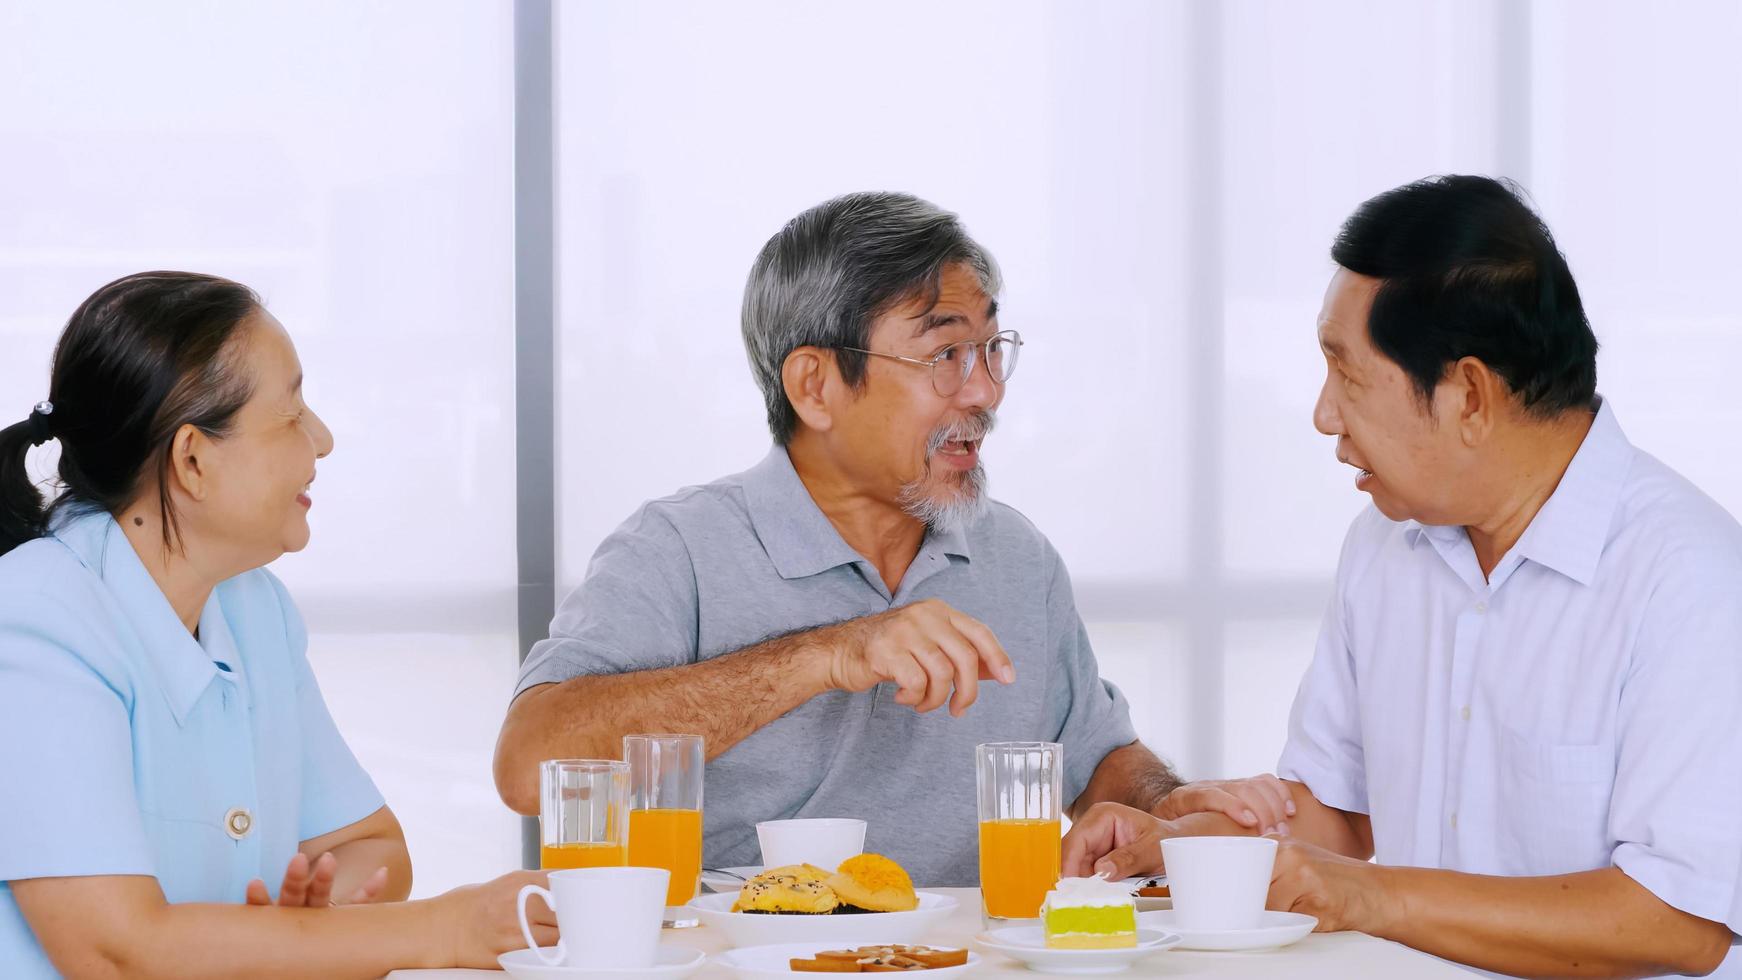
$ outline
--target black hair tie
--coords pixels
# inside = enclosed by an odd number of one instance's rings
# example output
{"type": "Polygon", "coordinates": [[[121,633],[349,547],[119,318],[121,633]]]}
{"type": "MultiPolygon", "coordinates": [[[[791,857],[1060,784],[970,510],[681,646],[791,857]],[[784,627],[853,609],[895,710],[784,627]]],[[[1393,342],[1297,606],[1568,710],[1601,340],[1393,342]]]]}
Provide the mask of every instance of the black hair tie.
{"type": "Polygon", "coordinates": [[[54,410],[53,404],[47,400],[37,403],[28,417],[29,430],[32,446],[39,446],[54,438],[50,428],[50,418],[54,410]]]}

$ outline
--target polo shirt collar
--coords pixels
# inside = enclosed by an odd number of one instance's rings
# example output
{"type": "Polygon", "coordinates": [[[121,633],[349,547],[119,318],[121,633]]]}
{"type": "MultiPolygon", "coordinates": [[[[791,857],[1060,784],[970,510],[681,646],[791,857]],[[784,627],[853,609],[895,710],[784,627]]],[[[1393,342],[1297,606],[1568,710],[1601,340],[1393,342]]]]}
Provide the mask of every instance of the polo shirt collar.
{"type": "MultiPolygon", "coordinates": [[[[1623,432],[1607,400],[1599,397],[1595,419],[1555,490],[1527,527],[1511,554],[1552,569],[1586,586],[1594,579],[1624,487],[1634,450],[1623,432]]],[[[1426,537],[1447,560],[1469,547],[1467,532],[1460,526],[1426,526],[1412,520],[1407,532],[1412,545],[1426,537]]],[[[1501,568],[1513,564],[1503,558],[1501,568]]]]}
{"type": "MultiPolygon", "coordinates": [[[[742,483],[752,526],[777,572],[786,580],[811,576],[840,566],[866,561],[865,557],[849,546],[816,504],[794,468],[784,446],[774,445],[762,461],[744,474],[742,483]]],[[[965,530],[956,528],[947,531],[929,530],[920,550],[934,549],[945,554],[971,558],[965,530]]]]}
{"type": "MultiPolygon", "coordinates": [[[[111,515],[102,510],[78,512],[58,523],[52,533],[101,579],[138,638],[144,656],[159,681],[178,724],[185,724],[188,716],[219,671],[205,647],[187,630],[111,515]]],[[[215,589],[202,611],[201,633],[208,645],[234,648],[228,629],[212,625],[223,620],[215,589]]]]}
{"type": "Polygon", "coordinates": [[[966,529],[961,526],[955,526],[945,530],[929,529],[923,547],[935,547],[938,552],[971,560],[971,554],[966,529]]]}

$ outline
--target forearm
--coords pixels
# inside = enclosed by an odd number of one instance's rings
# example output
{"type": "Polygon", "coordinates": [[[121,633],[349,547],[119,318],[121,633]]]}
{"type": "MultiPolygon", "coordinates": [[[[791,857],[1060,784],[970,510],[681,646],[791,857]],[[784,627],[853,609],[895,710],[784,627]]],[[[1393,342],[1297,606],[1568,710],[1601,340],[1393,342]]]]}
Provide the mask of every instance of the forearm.
{"type": "Polygon", "coordinates": [[[1417,868],[1382,868],[1390,913],[1372,933],[1454,961],[1497,972],[1534,976],[1632,977],[1673,973],[1704,973],[1716,968],[1729,948],[1730,932],[1726,926],[1696,917],[1669,906],[1617,868],[1548,877],[1496,877],[1417,868]]]}
{"type": "Polygon", "coordinates": [[[333,882],[330,888],[331,898],[340,904],[349,903],[360,887],[380,868],[387,868],[387,879],[383,888],[369,899],[375,902],[404,900],[409,894],[412,884],[412,866],[402,827],[390,807],[384,806],[356,822],[300,843],[298,849],[308,859],[312,868],[323,854],[331,854],[336,863],[333,882]]]}
{"type": "Polygon", "coordinates": [[[453,966],[453,930],[432,901],[322,909],[165,902],[154,878],[36,879],[11,883],[23,913],[57,969],[69,978],[136,979],[312,976],[374,978],[396,968],[453,966]]]}
{"type": "Polygon", "coordinates": [[[703,735],[708,758],[713,758],[829,687],[828,662],[835,635],[844,626],[836,625],[775,638],[745,649],[691,665],[617,674],[585,676],[525,692],[512,704],[498,741],[495,764],[496,785],[506,803],[520,813],[537,812],[537,763],[550,758],[618,758],[624,734],[649,731],[678,731],[703,735]]]}
{"type": "Polygon", "coordinates": [[[375,978],[398,968],[435,968],[453,965],[451,941],[432,928],[433,909],[424,902],[317,909],[207,905],[165,905],[139,951],[148,955],[118,974],[124,977],[224,978],[243,976],[262,978],[292,977],[375,978]]]}
{"type": "Polygon", "coordinates": [[[375,978],[399,968],[436,968],[454,965],[451,938],[435,925],[435,908],[425,901],[322,909],[307,909],[197,904],[165,905],[135,952],[145,954],[118,975],[128,977],[224,978],[244,975],[259,978],[294,977],[375,978]]]}
{"type": "Polygon", "coordinates": [[[1084,790],[1067,811],[1072,820],[1079,819],[1094,804],[1102,802],[1118,803],[1149,812],[1182,783],[1170,767],[1140,742],[1134,742],[1112,750],[1100,762],[1084,790]]]}
{"type": "Polygon", "coordinates": [[[334,847],[331,851],[337,863],[332,892],[334,899],[342,903],[355,893],[379,868],[387,868],[387,883],[375,900],[379,902],[401,902],[409,896],[413,881],[412,867],[408,849],[403,838],[367,838],[350,841],[334,847]]]}

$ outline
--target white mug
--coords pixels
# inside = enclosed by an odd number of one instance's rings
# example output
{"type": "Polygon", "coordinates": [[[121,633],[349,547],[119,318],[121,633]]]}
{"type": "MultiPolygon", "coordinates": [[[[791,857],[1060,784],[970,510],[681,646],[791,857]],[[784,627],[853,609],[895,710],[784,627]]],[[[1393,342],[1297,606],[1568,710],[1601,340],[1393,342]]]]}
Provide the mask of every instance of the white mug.
{"type": "Polygon", "coordinates": [[[862,819],[808,818],[758,822],[756,826],[764,868],[770,868],[809,863],[832,871],[849,858],[863,854],[867,823],[862,819]]]}
{"type": "Polygon", "coordinates": [[[551,966],[634,969],[654,966],[659,943],[669,874],[665,869],[630,867],[601,867],[552,871],[549,876],[550,889],[531,884],[522,888],[517,899],[517,911],[524,938],[542,962],[551,966]],[[560,938],[554,959],[535,943],[525,912],[528,896],[539,894],[556,913],[560,938]]]}
{"type": "Polygon", "coordinates": [[[1189,929],[1210,931],[1256,929],[1261,923],[1273,872],[1277,843],[1274,839],[1243,837],[1182,837],[1162,840],[1161,848],[1175,916],[1180,926],[1189,929]]]}

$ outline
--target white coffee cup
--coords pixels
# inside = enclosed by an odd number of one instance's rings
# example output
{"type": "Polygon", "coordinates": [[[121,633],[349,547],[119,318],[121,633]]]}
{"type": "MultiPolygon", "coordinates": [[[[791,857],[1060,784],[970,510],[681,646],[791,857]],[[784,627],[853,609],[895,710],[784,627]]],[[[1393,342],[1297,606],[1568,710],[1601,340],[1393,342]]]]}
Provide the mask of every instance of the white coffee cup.
{"type": "Polygon", "coordinates": [[[1162,840],[1161,847],[1174,913],[1179,925],[1188,929],[1211,931],[1252,929],[1260,926],[1272,877],[1277,845],[1275,839],[1238,837],[1183,837],[1162,840]]]}
{"type": "Polygon", "coordinates": [[[833,871],[846,860],[863,853],[867,825],[865,820],[838,818],[808,818],[758,822],[756,826],[764,868],[770,868],[807,863],[833,871]]]}
{"type": "Polygon", "coordinates": [[[653,967],[659,945],[669,873],[666,869],[630,867],[601,867],[552,871],[549,876],[550,889],[531,884],[522,888],[516,901],[522,934],[541,961],[551,966],[629,969],[653,967]],[[525,912],[528,896],[538,894],[555,910],[560,938],[554,959],[535,943],[525,912]]]}

